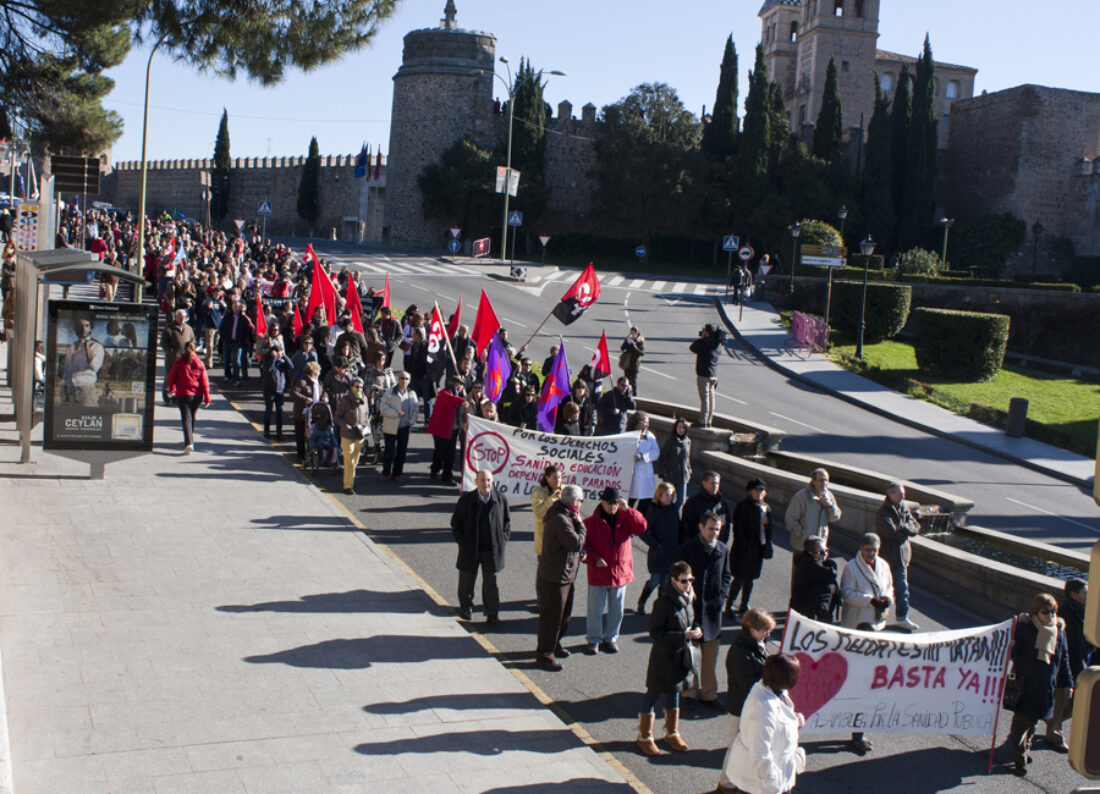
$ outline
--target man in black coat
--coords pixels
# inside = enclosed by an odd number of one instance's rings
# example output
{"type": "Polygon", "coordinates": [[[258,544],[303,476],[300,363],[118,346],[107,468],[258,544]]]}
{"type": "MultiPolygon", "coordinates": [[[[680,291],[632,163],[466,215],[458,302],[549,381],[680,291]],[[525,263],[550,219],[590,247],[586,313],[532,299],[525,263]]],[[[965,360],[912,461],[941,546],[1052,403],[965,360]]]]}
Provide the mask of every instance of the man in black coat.
{"type": "Polygon", "coordinates": [[[718,698],[716,667],[722,624],[722,611],[731,583],[728,547],[718,539],[722,521],[713,513],[707,512],[701,518],[696,536],[680,546],[674,561],[685,561],[690,565],[695,579],[694,626],[702,630],[700,675],[683,694],[688,697],[697,696],[703,704],[716,708],[721,708],[718,698]]]}
{"type": "Polygon", "coordinates": [[[703,515],[709,512],[714,514],[719,520],[721,524],[719,539],[724,544],[729,544],[733,517],[733,506],[720,493],[721,475],[713,470],[703,472],[700,490],[686,501],[682,510],[679,540],[680,544],[687,542],[698,534],[698,527],[702,520],[703,515]]]}
{"type": "Polygon", "coordinates": [[[586,530],[580,514],[584,491],[577,485],[567,485],[562,488],[560,498],[552,503],[544,518],[543,545],[538,564],[536,585],[539,613],[536,658],[537,667],[555,672],[562,669],[560,660],[570,654],[560,645],[571,617],[575,582],[581,560],[586,530]]]}
{"type": "Polygon", "coordinates": [[[595,435],[612,435],[625,432],[628,412],[635,409],[636,405],[632,396],[630,384],[626,377],[619,377],[615,388],[608,391],[599,398],[596,408],[598,419],[598,427],[595,435]]]}
{"type": "MultiPolygon", "coordinates": [[[[1089,665],[1090,656],[1095,649],[1086,639],[1083,632],[1087,594],[1087,585],[1083,580],[1074,578],[1067,581],[1064,586],[1065,597],[1060,605],[1060,615],[1065,625],[1071,682],[1075,684],[1077,678],[1083,669],[1089,665]]],[[[1047,720],[1045,737],[1048,744],[1058,752],[1068,752],[1062,729],[1062,722],[1072,714],[1072,690],[1058,686],[1055,691],[1055,700],[1051,717],[1047,720]]]]}
{"type": "Polygon", "coordinates": [[[483,575],[482,596],[488,626],[499,625],[499,593],[495,575],[504,569],[505,547],[510,535],[510,514],[508,500],[493,487],[493,476],[489,470],[480,470],[476,475],[477,489],[460,495],[451,519],[452,534],[459,547],[456,567],[459,571],[459,615],[465,620],[471,620],[475,584],[479,566],[483,575]]]}
{"type": "Polygon", "coordinates": [[[717,378],[720,347],[725,337],[725,332],[709,323],[699,332],[699,338],[692,342],[689,349],[696,355],[695,369],[697,380],[697,387],[700,399],[699,426],[708,427],[712,425],[717,378]]]}

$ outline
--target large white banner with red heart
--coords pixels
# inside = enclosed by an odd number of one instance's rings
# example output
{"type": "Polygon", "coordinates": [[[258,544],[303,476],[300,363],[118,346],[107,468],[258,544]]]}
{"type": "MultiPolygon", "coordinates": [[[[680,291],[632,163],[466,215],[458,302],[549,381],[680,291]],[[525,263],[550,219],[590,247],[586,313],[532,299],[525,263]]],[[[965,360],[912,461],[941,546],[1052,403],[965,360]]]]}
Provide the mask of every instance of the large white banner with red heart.
{"type": "Polygon", "coordinates": [[[585,491],[585,501],[595,503],[602,488],[617,487],[624,499],[629,491],[633,475],[634,457],[638,444],[638,433],[588,437],[572,437],[519,428],[471,416],[468,423],[466,446],[464,452],[462,486],[464,492],[476,488],[476,471],[486,469],[493,473],[495,486],[508,497],[529,497],[548,465],[556,464],[562,467],[564,484],[576,484],[585,491]]]}
{"type": "Polygon", "coordinates": [[[802,734],[844,733],[848,732],[992,735],[1000,704],[1014,621],[968,629],[915,634],[860,631],[817,622],[790,610],[781,650],[799,658],[802,673],[796,686],[789,692],[797,710],[807,718],[802,734]]]}

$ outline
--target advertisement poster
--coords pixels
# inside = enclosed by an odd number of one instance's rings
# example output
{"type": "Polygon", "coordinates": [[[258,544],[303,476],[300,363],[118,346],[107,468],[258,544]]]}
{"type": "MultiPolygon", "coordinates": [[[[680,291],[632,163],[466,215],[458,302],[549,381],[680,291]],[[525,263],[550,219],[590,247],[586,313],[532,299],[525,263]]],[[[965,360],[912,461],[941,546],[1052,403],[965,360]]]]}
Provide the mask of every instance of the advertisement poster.
{"type": "Polygon", "coordinates": [[[535,430],[525,430],[480,418],[470,417],[464,454],[462,491],[475,489],[477,471],[487,469],[493,473],[495,486],[510,498],[529,497],[548,465],[557,464],[563,468],[563,484],[576,484],[584,490],[586,502],[598,502],[598,494],[605,486],[617,487],[624,497],[628,493],[633,475],[634,457],[639,441],[638,433],[619,434],[610,436],[576,437],[545,433],[535,430]]]}
{"type": "Polygon", "coordinates": [[[44,449],[151,450],[155,393],[156,339],[157,308],[145,305],[78,301],[50,301],[48,307],[44,449]]]}
{"type": "Polygon", "coordinates": [[[36,201],[17,200],[12,235],[17,250],[25,252],[39,250],[39,226],[42,221],[40,217],[42,206],[36,201]]]}
{"type": "Polygon", "coordinates": [[[1014,621],[968,629],[912,634],[860,631],[812,621],[791,610],[781,651],[795,655],[801,663],[801,677],[790,693],[796,709],[807,718],[802,734],[858,732],[970,735],[991,735],[1001,706],[1001,696],[1014,621]]]}

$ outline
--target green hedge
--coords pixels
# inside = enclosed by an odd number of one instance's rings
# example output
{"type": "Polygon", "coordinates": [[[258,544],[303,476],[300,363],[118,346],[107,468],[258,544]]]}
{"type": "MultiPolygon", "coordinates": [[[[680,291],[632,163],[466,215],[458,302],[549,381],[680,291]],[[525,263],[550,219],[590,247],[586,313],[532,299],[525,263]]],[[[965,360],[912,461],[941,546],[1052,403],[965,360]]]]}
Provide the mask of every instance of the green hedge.
{"type": "Polygon", "coordinates": [[[923,283],[948,286],[979,287],[983,286],[1013,289],[1029,289],[1078,293],[1082,291],[1079,285],[1071,283],[1021,283],[1013,280],[966,278],[946,278],[939,276],[930,276],[898,273],[896,278],[898,282],[915,283],[923,283]]]}
{"type": "Polygon", "coordinates": [[[1007,315],[918,307],[913,313],[914,352],[919,369],[929,374],[966,381],[985,381],[993,377],[1002,366],[1009,332],[1009,319],[1007,315]]]}
{"type": "MultiPolygon", "coordinates": [[[[911,286],[870,281],[867,286],[867,298],[865,316],[865,340],[869,342],[892,338],[904,327],[909,315],[912,290],[911,286]]],[[[862,287],[862,281],[838,281],[833,284],[832,302],[830,319],[833,328],[854,334],[858,332],[862,287]]]]}

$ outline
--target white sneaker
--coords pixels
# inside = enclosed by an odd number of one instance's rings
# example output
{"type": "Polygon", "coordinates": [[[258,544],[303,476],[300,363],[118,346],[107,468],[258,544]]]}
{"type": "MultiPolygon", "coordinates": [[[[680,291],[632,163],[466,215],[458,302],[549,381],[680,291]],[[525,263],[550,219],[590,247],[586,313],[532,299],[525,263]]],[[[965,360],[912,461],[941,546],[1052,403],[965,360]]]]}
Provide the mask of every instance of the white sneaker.
{"type": "Polygon", "coordinates": [[[186,445],[184,451],[184,455],[190,455],[194,450],[194,449],[193,445],[186,445]]]}
{"type": "Polygon", "coordinates": [[[907,617],[908,618],[903,619],[898,622],[898,625],[902,626],[912,631],[919,631],[919,625],[907,617]]]}

